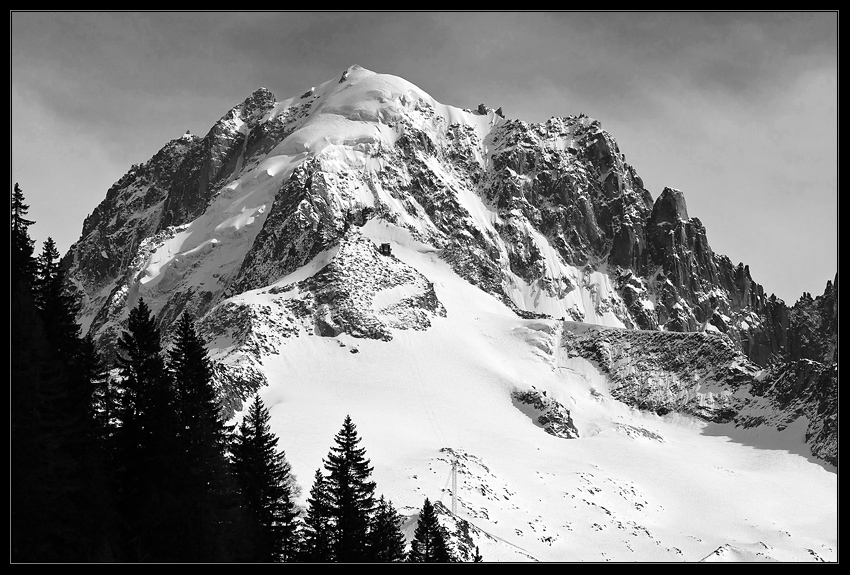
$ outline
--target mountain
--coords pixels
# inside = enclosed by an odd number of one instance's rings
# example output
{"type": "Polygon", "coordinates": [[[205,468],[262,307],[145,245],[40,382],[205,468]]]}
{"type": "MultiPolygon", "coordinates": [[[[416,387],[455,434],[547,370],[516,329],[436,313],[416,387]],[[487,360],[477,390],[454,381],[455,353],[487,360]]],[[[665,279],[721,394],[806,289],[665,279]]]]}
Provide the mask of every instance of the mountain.
{"type": "Polygon", "coordinates": [[[482,104],[472,110],[443,105],[406,80],[352,66],[342,76],[282,102],[262,87],[226,114],[202,137],[187,134],[168,143],[149,161],[131,168],[83,224],[82,234],[63,260],[83,305],[80,320],[107,352],[139,298],[144,298],[166,332],[185,309],[194,314],[211,350],[226,415],[239,418],[246,397],[260,389],[294,469],[303,480],[310,478],[346,413],[357,423],[376,468],[378,486],[411,518],[426,496],[439,503],[445,471],[458,463],[458,515],[440,514],[491,560],[699,560],[726,546],[740,550],[757,541],[772,547],[766,556],[781,560],[837,557],[837,278],[817,300],[806,296],[791,309],[754,282],[747,268],[711,251],[703,223],[688,214],[683,191],[665,188],[655,200],[602,124],[581,114],[529,125],[482,104]],[[803,504],[791,494],[803,484],[817,496],[803,504]]]}

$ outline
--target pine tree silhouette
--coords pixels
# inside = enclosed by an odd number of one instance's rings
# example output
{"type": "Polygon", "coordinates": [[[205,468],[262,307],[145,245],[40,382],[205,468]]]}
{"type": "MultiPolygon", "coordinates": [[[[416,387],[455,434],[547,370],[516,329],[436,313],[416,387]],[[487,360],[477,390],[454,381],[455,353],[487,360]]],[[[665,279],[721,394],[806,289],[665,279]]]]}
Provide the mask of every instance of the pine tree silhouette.
{"type": "Polygon", "coordinates": [[[142,299],[129,315],[128,327],[118,340],[119,355],[117,360],[121,374],[121,388],[120,427],[117,431],[122,513],[129,528],[127,556],[128,561],[183,561],[181,544],[183,534],[179,528],[180,479],[182,455],[178,441],[179,417],[175,408],[173,383],[166,369],[162,353],[160,333],[146,303],[142,299]]]}
{"type": "Polygon", "coordinates": [[[435,510],[428,498],[426,498],[422,507],[408,558],[409,562],[451,562],[452,558],[448,550],[447,537],[444,530],[439,524],[435,510]]]}
{"type": "Polygon", "coordinates": [[[342,427],[335,437],[336,445],[332,447],[324,463],[328,474],[327,483],[334,529],[334,550],[335,560],[339,562],[357,562],[370,560],[368,534],[375,505],[374,499],[375,483],[369,480],[373,469],[365,455],[365,449],[359,446],[360,441],[355,426],[350,417],[346,416],[342,427]]]}
{"type": "Polygon", "coordinates": [[[483,562],[483,558],[481,554],[480,553],[478,546],[476,544],[475,548],[475,552],[473,558],[473,562],[483,562]]]}
{"type": "Polygon", "coordinates": [[[326,480],[321,469],[317,469],[307,502],[307,508],[304,520],[302,543],[300,559],[306,562],[334,562],[334,547],[332,515],[330,496],[328,492],[326,480]]]}
{"type": "Polygon", "coordinates": [[[196,561],[232,560],[231,550],[222,544],[228,524],[228,509],[235,505],[235,486],[230,476],[227,456],[228,440],[226,424],[221,416],[213,382],[213,372],[205,344],[196,331],[190,314],[183,313],[175,328],[173,348],[168,352],[168,367],[173,378],[179,424],[176,439],[181,450],[181,518],[185,560],[196,561]]]}
{"type": "Polygon", "coordinates": [[[406,542],[401,529],[402,518],[388,500],[381,496],[378,500],[374,519],[369,534],[370,561],[385,563],[392,562],[401,562],[405,560],[406,556],[405,552],[406,542]]]}
{"type": "Polygon", "coordinates": [[[34,257],[34,241],[30,238],[28,230],[35,222],[26,218],[29,208],[25,201],[24,195],[17,182],[14,186],[11,202],[11,274],[12,284],[20,282],[29,290],[34,286],[36,265],[34,257]]]}
{"type": "Polygon", "coordinates": [[[245,505],[249,511],[254,533],[254,550],[251,560],[263,562],[288,561],[295,559],[299,548],[297,525],[298,511],[294,504],[291,486],[293,482],[290,465],[286,460],[284,452],[277,450],[277,439],[271,431],[269,423],[270,415],[258,394],[238,430],[233,449],[233,463],[237,481],[245,505]]]}
{"type": "MultiPolygon", "coordinates": [[[[76,379],[68,361],[72,353],[59,353],[51,326],[45,325],[46,316],[36,305],[37,266],[28,229],[34,222],[25,218],[28,208],[20,188],[16,183],[12,197],[11,230],[12,234],[11,261],[10,421],[10,507],[11,555],[14,561],[87,561],[93,557],[94,531],[90,517],[97,513],[90,486],[94,469],[83,459],[89,447],[85,424],[85,413],[72,390],[76,379]]],[[[47,245],[53,261],[56,247],[51,242],[47,245]]],[[[80,329],[71,321],[72,331],[80,329]]]]}
{"type": "Polygon", "coordinates": [[[69,432],[72,425],[67,408],[68,377],[65,367],[49,344],[29,290],[23,282],[18,281],[12,285],[10,316],[13,333],[10,358],[10,555],[13,562],[55,562],[84,561],[79,520],[78,495],[80,491],[80,467],[73,455],[73,441],[69,441],[69,432]]]}

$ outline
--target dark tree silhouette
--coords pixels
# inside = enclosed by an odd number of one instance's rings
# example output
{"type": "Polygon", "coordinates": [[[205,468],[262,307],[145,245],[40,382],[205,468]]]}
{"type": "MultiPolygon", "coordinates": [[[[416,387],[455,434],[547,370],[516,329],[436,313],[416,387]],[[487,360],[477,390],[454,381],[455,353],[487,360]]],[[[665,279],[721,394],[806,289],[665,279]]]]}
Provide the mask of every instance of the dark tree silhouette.
{"type": "Polygon", "coordinates": [[[233,463],[238,486],[249,513],[253,529],[254,550],[251,560],[264,562],[287,561],[295,559],[299,546],[297,526],[298,511],[293,502],[291,469],[283,451],[277,451],[277,439],[271,431],[269,423],[270,415],[258,394],[238,430],[233,449],[233,463]]]}
{"type": "Polygon", "coordinates": [[[73,377],[66,356],[59,354],[34,298],[37,265],[32,255],[32,243],[27,228],[35,222],[24,218],[29,208],[17,183],[12,194],[11,232],[10,339],[10,527],[11,556],[14,561],[82,561],[92,559],[94,536],[91,523],[87,519],[92,512],[89,488],[91,467],[86,467],[80,456],[86,451],[84,414],[71,392],[73,377]]]}
{"type": "Polygon", "coordinates": [[[452,558],[448,550],[447,537],[444,530],[439,524],[435,510],[428,498],[426,498],[422,507],[412,543],[408,561],[413,562],[451,562],[452,558]]]}
{"type": "Polygon", "coordinates": [[[335,437],[335,443],[323,464],[328,473],[327,486],[334,529],[334,552],[335,560],[341,562],[369,561],[369,549],[368,534],[375,506],[374,495],[375,483],[370,480],[372,469],[369,461],[365,456],[365,449],[359,446],[360,441],[355,426],[350,417],[346,416],[342,427],[335,437]]]}
{"type": "Polygon", "coordinates": [[[118,340],[118,363],[121,375],[120,427],[117,431],[121,495],[121,509],[129,529],[127,556],[128,561],[179,561],[183,559],[181,548],[183,533],[179,528],[180,477],[182,461],[180,445],[178,441],[179,417],[175,409],[172,381],[167,372],[162,353],[160,333],[147,305],[142,299],[129,315],[128,327],[118,340]]]}
{"type": "Polygon", "coordinates": [[[480,553],[478,546],[476,545],[475,549],[475,553],[473,558],[473,562],[483,562],[483,558],[481,554],[480,553]]]}
{"type": "Polygon", "coordinates": [[[34,241],[30,238],[28,230],[35,222],[26,218],[29,208],[25,201],[24,195],[17,182],[14,186],[11,203],[11,273],[12,285],[21,281],[28,290],[34,286],[35,276],[34,241]]]}
{"type": "Polygon", "coordinates": [[[67,409],[68,379],[66,369],[49,344],[30,293],[25,284],[19,281],[12,285],[10,316],[13,333],[11,340],[10,375],[10,553],[12,562],[62,562],[87,560],[84,551],[86,544],[80,529],[79,494],[82,488],[79,462],[75,458],[71,432],[74,422],[67,409]]]}
{"type": "Polygon", "coordinates": [[[307,502],[307,508],[304,521],[300,560],[308,562],[334,562],[334,528],[332,520],[331,502],[327,487],[327,483],[321,469],[317,469],[307,502]]]}
{"type": "Polygon", "coordinates": [[[229,463],[227,459],[228,431],[220,412],[213,381],[213,374],[205,343],[197,333],[191,316],[185,312],[180,318],[175,329],[173,346],[168,355],[168,366],[173,380],[179,424],[176,437],[181,453],[180,496],[182,532],[186,544],[183,550],[185,560],[193,561],[223,561],[232,559],[231,551],[225,543],[230,514],[235,503],[235,486],[230,475],[229,463]]]}
{"type": "Polygon", "coordinates": [[[381,496],[378,501],[373,522],[369,535],[370,561],[383,563],[404,561],[406,557],[405,551],[406,543],[405,538],[401,530],[402,518],[388,500],[381,496]]]}

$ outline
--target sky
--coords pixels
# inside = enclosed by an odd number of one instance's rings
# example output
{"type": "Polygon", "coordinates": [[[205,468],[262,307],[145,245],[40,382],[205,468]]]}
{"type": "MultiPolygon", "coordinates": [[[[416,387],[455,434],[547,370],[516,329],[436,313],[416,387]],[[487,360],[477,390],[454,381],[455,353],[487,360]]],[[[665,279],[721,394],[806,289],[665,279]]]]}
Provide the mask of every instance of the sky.
{"type": "Polygon", "coordinates": [[[791,305],[806,291],[817,297],[837,274],[838,12],[451,12],[394,13],[390,12],[10,12],[10,188],[18,182],[29,204],[37,252],[50,235],[63,255],[80,236],[83,221],[133,163],[145,163],[168,141],[188,131],[203,136],[221,116],[261,86],[283,101],[338,76],[351,65],[405,78],[442,103],[462,108],[501,107],[506,117],[532,122],[582,113],[602,122],[655,199],[666,186],[683,190],[689,214],[703,221],[712,250],[749,266],[753,280],[791,305]]]}

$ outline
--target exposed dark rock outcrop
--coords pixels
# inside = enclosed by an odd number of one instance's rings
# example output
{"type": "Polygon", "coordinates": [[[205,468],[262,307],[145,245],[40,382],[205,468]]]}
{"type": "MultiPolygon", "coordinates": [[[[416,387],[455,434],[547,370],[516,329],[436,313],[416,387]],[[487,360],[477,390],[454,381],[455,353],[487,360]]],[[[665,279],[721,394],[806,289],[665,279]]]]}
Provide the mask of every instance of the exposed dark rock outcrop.
{"type": "Polygon", "coordinates": [[[838,361],[838,281],[837,273],[833,282],[828,280],[823,294],[813,299],[810,293],[804,293],[790,310],[790,323],[788,340],[788,358],[791,362],[807,359],[829,365],[838,361]]]}
{"type": "Polygon", "coordinates": [[[734,422],[735,426],[748,427],[764,425],[780,431],[803,416],[807,421],[806,441],[815,457],[837,466],[837,425],[838,409],[837,386],[837,364],[828,365],[805,359],[775,365],[769,369],[762,369],[744,356],[725,335],[714,333],[682,333],[617,329],[566,323],[563,332],[563,344],[569,355],[582,357],[593,362],[610,378],[612,396],[630,405],[662,415],[675,411],[719,423],[734,422]]]}
{"type": "Polygon", "coordinates": [[[535,389],[513,392],[511,396],[515,403],[521,404],[524,412],[529,408],[534,411],[531,415],[532,419],[548,433],[556,437],[571,439],[579,437],[579,433],[573,422],[568,409],[561,403],[547,395],[545,391],[541,392],[535,389]]]}
{"type": "Polygon", "coordinates": [[[246,140],[251,132],[274,106],[274,95],[264,88],[260,88],[240,104],[232,109],[215,124],[189,157],[181,165],[170,188],[159,229],[182,224],[195,218],[202,214],[211,198],[241,166],[245,159],[246,140]]]}

